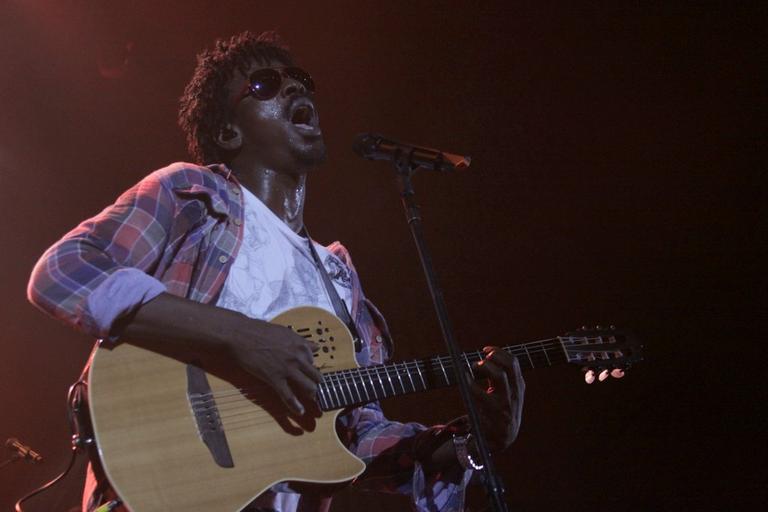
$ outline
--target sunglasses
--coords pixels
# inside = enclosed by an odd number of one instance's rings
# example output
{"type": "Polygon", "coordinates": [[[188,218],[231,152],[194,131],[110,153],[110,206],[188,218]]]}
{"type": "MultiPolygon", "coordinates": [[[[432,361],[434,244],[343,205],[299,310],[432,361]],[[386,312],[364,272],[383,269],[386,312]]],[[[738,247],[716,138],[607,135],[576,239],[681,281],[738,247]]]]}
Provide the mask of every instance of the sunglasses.
{"type": "Polygon", "coordinates": [[[242,92],[235,100],[234,106],[247,96],[251,95],[257,99],[263,101],[271,99],[277,95],[281,88],[284,76],[299,82],[308,92],[315,93],[315,85],[313,80],[309,73],[302,69],[297,67],[285,67],[283,68],[265,68],[257,70],[250,75],[249,80],[242,92]]]}

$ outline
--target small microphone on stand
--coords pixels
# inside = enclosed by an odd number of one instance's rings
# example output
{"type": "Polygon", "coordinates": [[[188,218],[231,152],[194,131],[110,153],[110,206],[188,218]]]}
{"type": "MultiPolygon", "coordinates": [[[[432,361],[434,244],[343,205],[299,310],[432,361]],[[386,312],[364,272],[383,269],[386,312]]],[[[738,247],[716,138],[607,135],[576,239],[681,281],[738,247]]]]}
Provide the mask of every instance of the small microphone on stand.
{"type": "Polygon", "coordinates": [[[385,138],[381,135],[372,133],[361,133],[356,136],[352,148],[355,153],[368,160],[379,160],[395,162],[403,158],[407,164],[426,169],[444,172],[468,168],[471,162],[471,157],[453,154],[430,148],[422,147],[385,138]]]}
{"type": "Polygon", "coordinates": [[[43,461],[43,457],[39,453],[35,452],[32,448],[22,443],[16,438],[10,438],[6,440],[5,445],[8,449],[14,451],[18,457],[30,460],[33,463],[38,463],[43,461]]]}

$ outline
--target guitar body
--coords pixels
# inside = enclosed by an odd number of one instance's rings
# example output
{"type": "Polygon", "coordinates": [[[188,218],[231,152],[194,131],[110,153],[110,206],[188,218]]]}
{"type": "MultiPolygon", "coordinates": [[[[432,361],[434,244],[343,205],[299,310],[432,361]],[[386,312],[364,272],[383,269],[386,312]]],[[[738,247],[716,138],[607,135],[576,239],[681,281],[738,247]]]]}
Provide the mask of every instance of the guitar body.
{"type": "MultiPolygon", "coordinates": [[[[231,467],[216,461],[200,434],[200,417],[193,414],[190,398],[187,364],[129,344],[123,344],[111,350],[101,348],[96,351],[90,371],[89,402],[95,438],[104,470],[112,485],[128,508],[135,512],[179,510],[215,512],[236,512],[276,483],[287,480],[320,483],[337,483],[354,479],[366,466],[345,448],[336,435],[335,422],[340,411],[322,413],[308,431],[299,427],[294,418],[283,417],[290,425],[281,424],[268,411],[227,381],[210,374],[206,375],[231,460],[231,467]]],[[[320,341],[323,348],[315,358],[316,366],[325,372],[356,368],[352,338],[345,325],[333,315],[319,308],[299,307],[279,316],[271,322],[290,327],[309,339],[320,341]]]]}

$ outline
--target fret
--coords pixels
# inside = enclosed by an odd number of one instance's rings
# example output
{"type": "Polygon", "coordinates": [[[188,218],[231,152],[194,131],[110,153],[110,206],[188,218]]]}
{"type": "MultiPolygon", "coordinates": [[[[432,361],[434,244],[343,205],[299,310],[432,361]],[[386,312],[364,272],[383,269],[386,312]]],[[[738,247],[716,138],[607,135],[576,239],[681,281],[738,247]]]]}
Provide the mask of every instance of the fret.
{"type": "Polygon", "coordinates": [[[397,366],[397,363],[395,363],[394,366],[397,378],[399,382],[403,393],[406,393],[406,391],[403,383],[401,374],[397,366]]]}
{"type": "Polygon", "coordinates": [[[346,385],[349,390],[352,401],[355,402],[358,400],[355,398],[356,392],[354,375],[352,375],[351,371],[347,369],[348,370],[341,370],[340,373],[343,378],[344,378],[346,385]]]}
{"type": "Polygon", "coordinates": [[[371,401],[371,399],[368,387],[370,383],[370,375],[367,368],[362,367],[358,369],[359,374],[359,378],[362,385],[366,397],[366,401],[371,401]]]}
{"type": "Polygon", "coordinates": [[[350,377],[352,378],[352,382],[356,392],[358,394],[359,402],[364,402],[363,396],[359,389],[359,385],[361,382],[361,378],[359,370],[349,370],[350,377]]]}
{"type": "MultiPolygon", "coordinates": [[[[372,375],[372,369],[369,366],[366,370],[368,374],[368,378],[372,388],[373,392],[373,396],[377,399],[381,398],[375,386],[375,382],[372,375]]],[[[376,370],[373,370],[374,374],[376,370]]]]}
{"type": "Polygon", "coordinates": [[[530,353],[528,349],[527,344],[523,344],[522,346],[524,349],[528,358],[530,365],[531,368],[535,368],[535,366],[531,357],[530,353]]]}
{"type": "MultiPolygon", "coordinates": [[[[345,405],[347,405],[354,402],[354,398],[352,394],[351,388],[349,384],[349,382],[343,375],[343,374],[338,377],[339,379],[343,378],[344,379],[344,383],[346,386],[349,393],[349,402],[345,402],[345,405]]],[[[342,396],[343,394],[343,386],[342,388],[342,396]]]]}
{"type": "Polygon", "coordinates": [[[447,374],[444,366],[442,362],[442,358],[441,357],[437,357],[437,361],[439,362],[440,366],[441,369],[445,379],[446,384],[449,385],[450,381],[447,374]]]}
{"type": "Polygon", "coordinates": [[[411,385],[411,389],[412,391],[416,391],[416,387],[414,383],[407,363],[404,363],[404,367],[409,380],[410,380],[411,385]]]}
{"type": "Polygon", "coordinates": [[[393,396],[397,395],[397,393],[395,389],[394,388],[392,380],[387,367],[385,366],[383,367],[386,372],[386,375],[389,382],[390,386],[392,390],[393,396]]]}
{"type": "Polygon", "coordinates": [[[543,342],[539,342],[540,345],[547,361],[547,365],[550,366],[552,366],[552,364],[548,355],[546,347],[544,347],[544,343],[543,342]]]}
{"type": "Polygon", "coordinates": [[[325,382],[321,382],[318,386],[320,404],[323,409],[326,410],[330,409],[328,400],[326,399],[324,390],[325,386],[325,382]]]}
{"type": "Polygon", "coordinates": [[[420,364],[417,360],[415,363],[418,374],[424,388],[424,390],[427,390],[428,388],[421,371],[420,364]]]}
{"type": "Polygon", "coordinates": [[[464,353],[463,356],[468,369],[473,380],[475,378],[471,363],[469,362],[468,353],[464,353]]]}
{"type": "Polygon", "coordinates": [[[379,382],[382,389],[382,398],[386,398],[387,396],[386,390],[382,379],[381,380],[380,370],[379,372],[380,367],[375,368],[375,372],[379,382]]]}
{"type": "Polygon", "coordinates": [[[373,385],[373,379],[371,379],[371,371],[366,367],[365,372],[367,379],[363,379],[363,388],[365,391],[365,397],[370,401],[372,396],[368,394],[368,384],[372,385],[371,386],[371,391],[373,394],[373,398],[378,398],[376,395],[376,386],[373,385]]]}
{"type": "Polygon", "coordinates": [[[340,407],[342,402],[339,398],[335,383],[333,383],[333,374],[328,374],[328,376],[331,381],[331,389],[336,398],[336,402],[334,404],[335,407],[340,407]]]}

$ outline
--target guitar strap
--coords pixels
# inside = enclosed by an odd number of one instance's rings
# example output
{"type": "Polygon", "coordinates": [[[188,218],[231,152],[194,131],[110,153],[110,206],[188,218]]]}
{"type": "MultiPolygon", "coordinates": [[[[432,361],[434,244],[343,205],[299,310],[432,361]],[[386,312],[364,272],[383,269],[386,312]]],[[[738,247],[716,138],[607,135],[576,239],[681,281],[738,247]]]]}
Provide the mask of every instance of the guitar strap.
{"type": "Polygon", "coordinates": [[[362,343],[356,327],[353,321],[345,303],[339,296],[317,252],[306,228],[307,227],[303,227],[301,233],[307,240],[310,251],[317,267],[336,315],[344,322],[352,335],[356,352],[362,351],[362,343]]]}

